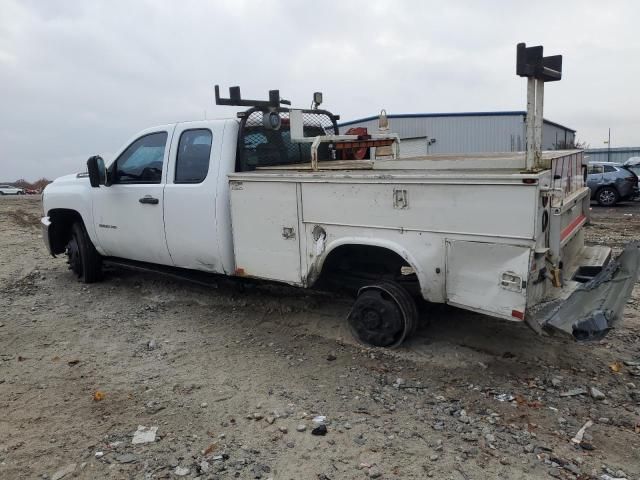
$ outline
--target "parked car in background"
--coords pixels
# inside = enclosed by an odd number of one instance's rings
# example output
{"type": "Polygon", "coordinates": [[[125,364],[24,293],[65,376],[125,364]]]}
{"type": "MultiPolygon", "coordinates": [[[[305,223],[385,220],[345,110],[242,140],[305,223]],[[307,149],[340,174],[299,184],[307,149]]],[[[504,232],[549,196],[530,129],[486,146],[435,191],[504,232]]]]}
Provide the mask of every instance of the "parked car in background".
{"type": "Polygon", "coordinates": [[[608,207],[612,206],[621,201],[632,199],[638,195],[638,176],[628,167],[620,163],[608,162],[589,162],[587,173],[587,184],[591,191],[591,199],[597,201],[599,205],[608,207]]]}
{"type": "Polygon", "coordinates": [[[22,195],[25,193],[23,189],[9,185],[5,184],[1,185],[0,186],[0,195],[22,195]]]}

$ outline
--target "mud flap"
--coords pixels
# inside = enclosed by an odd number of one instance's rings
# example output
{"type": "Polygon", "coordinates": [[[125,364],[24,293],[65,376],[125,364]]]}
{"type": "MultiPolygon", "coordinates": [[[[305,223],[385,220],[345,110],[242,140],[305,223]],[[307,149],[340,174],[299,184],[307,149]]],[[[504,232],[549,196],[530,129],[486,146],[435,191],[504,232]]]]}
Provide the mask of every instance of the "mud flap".
{"type": "Polygon", "coordinates": [[[640,242],[630,242],[617,258],[609,262],[598,275],[588,282],[579,286],[569,297],[554,308],[550,312],[542,322],[542,327],[551,333],[558,332],[571,335],[577,340],[597,340],[603,338],[622,318],[624,307],[638,278],[640,267],[640,242]]]}

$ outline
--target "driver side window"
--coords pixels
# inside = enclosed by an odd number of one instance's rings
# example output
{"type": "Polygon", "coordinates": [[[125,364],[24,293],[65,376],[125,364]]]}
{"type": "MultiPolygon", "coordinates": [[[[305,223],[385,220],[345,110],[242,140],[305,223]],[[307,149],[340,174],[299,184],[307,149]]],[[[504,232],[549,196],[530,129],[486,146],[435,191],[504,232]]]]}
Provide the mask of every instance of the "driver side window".
{"type": "Polygon", "coordinates": [[[124,184],[131,183],[150,183],[154,184],[161,183],[161,179],[164,155],[167,139],[167,132],[159,132],[146,135],[133,142],[118,158],[115,163],[114,183],[124,184]]]}

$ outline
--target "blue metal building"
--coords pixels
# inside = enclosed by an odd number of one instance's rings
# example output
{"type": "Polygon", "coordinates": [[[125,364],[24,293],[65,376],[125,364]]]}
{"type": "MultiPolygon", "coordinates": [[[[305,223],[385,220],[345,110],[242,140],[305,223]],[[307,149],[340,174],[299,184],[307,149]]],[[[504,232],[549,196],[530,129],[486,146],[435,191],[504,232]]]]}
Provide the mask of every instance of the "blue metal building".
{"type": "Polygon", "coordinates": [[[640,147],[621,147],[617,148],[594,148],[585,150],[585,155],[588,159],[588,161],[594,161],[605,162],[610,161],[612,162],[623,163],[632,157],[640,157],[640,147]]]}
{"type": "MultiPolygon", "coordinates": [[[[390,131],[399,134],[401,141],[401,156],[405,157],[435,153],[464,153],[522,151],[526,148],[525,120],[526,111],[503,111],[499,112],[434,113],[400,114],[389,114],[390,131]]],[[[575,130],[544,119],[542,149],[560,149],[567,145],[572,145],[575,140],[575,130]]],[[[378,116],[373,116],[340,123],[340,133],[345,133],[350,127],[366,127],[370,133],[378,133],[378,116]]]]}

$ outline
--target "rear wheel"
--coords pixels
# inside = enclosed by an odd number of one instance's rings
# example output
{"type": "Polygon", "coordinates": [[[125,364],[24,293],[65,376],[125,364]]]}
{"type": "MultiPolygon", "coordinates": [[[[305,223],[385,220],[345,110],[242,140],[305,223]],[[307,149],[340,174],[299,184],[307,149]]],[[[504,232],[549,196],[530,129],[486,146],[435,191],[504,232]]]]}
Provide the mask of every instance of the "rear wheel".
{"type": "Polygon", "coordinates": [[[101,279],[102,275],[102,260],[91,241],[83,224],[79,222],[75,222],[72,227],[70,238],[66,246],[67,263],[69,264],[69,269],[73,271],[81,282],[86,283],[92,283],[101,279]]]}
{"type": "Polygon", "coordinates": [[[414,331],[418,317],[417,307],[414,300],[404,288],[394,282],[383,282],[363,287],[360,291],[347,319],[352,334],[362,343],[378,347],[397,347],[414,331]]]}
{"type": "Polygon", "coordinates": [[[599,205],[606,207],[612,206],[616,204],[620,199],[619,195],[616,189],[612,187],[606,186],[599,189],[596,195],[596,199],[599,205]]]}

